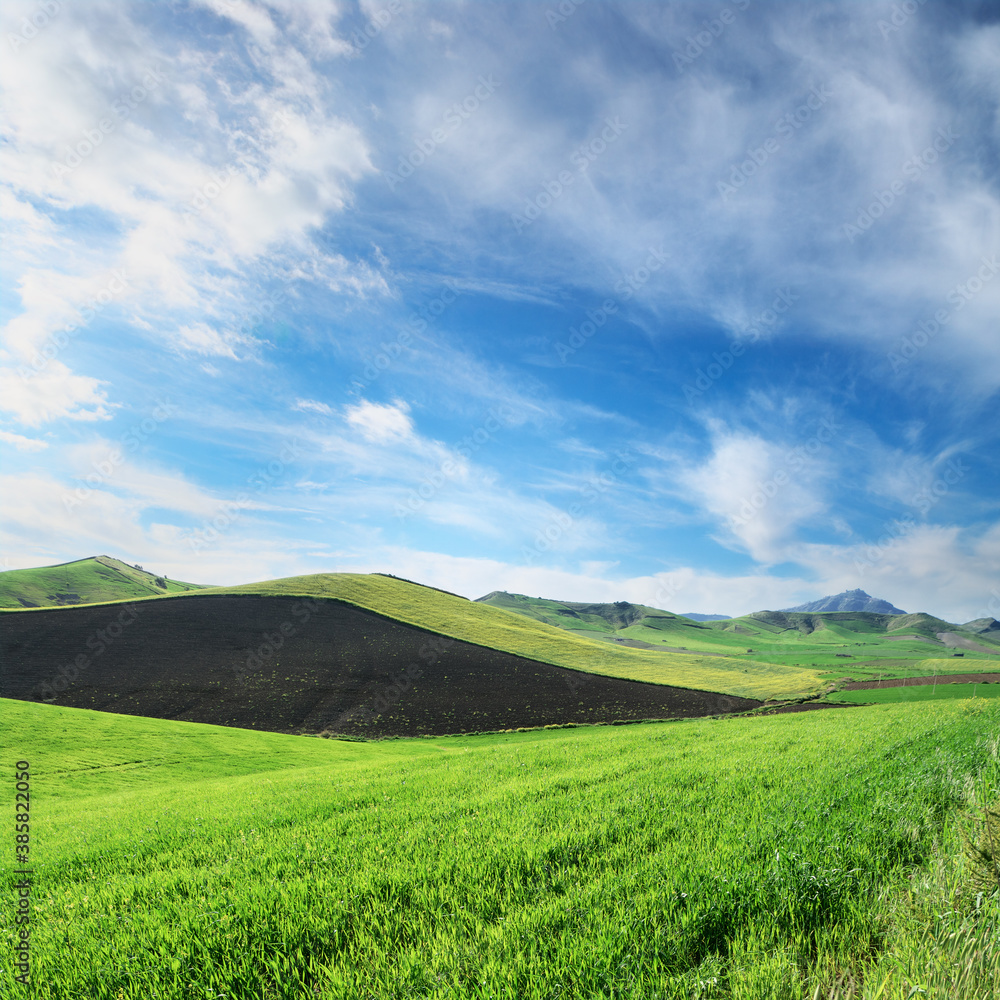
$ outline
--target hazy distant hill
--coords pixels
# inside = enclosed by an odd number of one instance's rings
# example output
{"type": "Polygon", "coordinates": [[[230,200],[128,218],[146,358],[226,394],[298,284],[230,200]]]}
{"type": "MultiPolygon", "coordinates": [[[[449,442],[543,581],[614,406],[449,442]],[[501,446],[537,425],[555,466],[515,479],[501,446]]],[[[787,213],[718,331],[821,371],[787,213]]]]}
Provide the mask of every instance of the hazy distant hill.
{"type": "Polygon", "coordinates": [[[962,625],[962,629],[968,631],[978,633],[993,633],[1000,632],[1000,622],[991,617],[973,620],[962,625]]]}
{"type": "Polygon", "coordinates": [[[841,598],[853,598],[862,608],[883,607],[886,611],[761,611],[736,618],[706,615],[677,615],[665,610],[626,602],[600,603],[565,602],[495,591],[476,601],[546,623],[604,645],[627,646],[643,650],[758,658],[804,666],[841,665],[844,659],[922,660],[930,656],[971,656],[1000,653],[1000,626],[986,618],[963,626],[949,623],[927,613],[909,614],[859,591],[815,602],[820,606],[841,606],[841,598]]]}
{"type": "Polygon", "coordinates": [[[884,600],[872,597],[859,588],[793,607],[780,610],[787,612],[821,613],[828,612],[859,612],[895,615],[902,615],[907,613],[884,600]]]}
{"type": "Polygon", "coordinates": [[[710,614],[692,613],[681,613],[681,617],[687,618],[699,622],[710,621],[731,620],[732,616],[720,614],[710,614]]]}

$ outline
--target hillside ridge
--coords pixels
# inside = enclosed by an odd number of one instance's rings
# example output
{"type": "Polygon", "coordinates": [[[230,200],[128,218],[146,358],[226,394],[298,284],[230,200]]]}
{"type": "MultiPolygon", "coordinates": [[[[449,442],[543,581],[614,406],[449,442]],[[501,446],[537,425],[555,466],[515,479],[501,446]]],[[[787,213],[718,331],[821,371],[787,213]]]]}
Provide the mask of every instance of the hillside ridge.
{"type": "Polygon", "coordinates": [[[964,656],[967,652],[1000,656],[1000,625],[992,625],[993,619],[977,620],[970,628],[950,623],[923,612],[912,614],[890,612],[830,611],[823,612],[759,611],[736,618],[701,617],[696,620],[664,610],[626,602],[610,604],[582,604],[494,591],[477,601],[554,626],[605,645],[711,656],[750,657],[805,666],[843,667],[842,660],[870,659],[869,668],[878,671],[877,659],[918,660],[931,655],[927,645],[939,648],[941,655],[964,656]],[[944,651],[959,648],[958,654],[944,651]]]}
{"type": "Polygon", "coordinates": [[[118,600],[128,600],[154,596],[164,596],[204,589],[205,585],[173,580],[107,555],[98,555],[44,567],[0,571],[0,609],[23,609],[72,606],[118,600]]]}
{"type": "MultiPolygon", "coordinates": [[[[194,592],[152,595],[134,599],[137,608],[166,601],[170,603],[232,596],[265,597],[283,596],[344,603],[440,635],[543,663],[605,676],[765,700],[797,698],[819,693],[824,684],[814,669],[772,663],[762,658],[744,660],[718,653],[657,648],[641,642],[594,642],[586,633],[554,627],[546,622],[385,575],[339,573],[302,576],[227,587],[202,588],[194,592]]],[[[43,608],[4,611],[6,614],[43,615],[43,608]]],[[[110,606],[123,603],[120,599],[101,603],[110,606]]]]}

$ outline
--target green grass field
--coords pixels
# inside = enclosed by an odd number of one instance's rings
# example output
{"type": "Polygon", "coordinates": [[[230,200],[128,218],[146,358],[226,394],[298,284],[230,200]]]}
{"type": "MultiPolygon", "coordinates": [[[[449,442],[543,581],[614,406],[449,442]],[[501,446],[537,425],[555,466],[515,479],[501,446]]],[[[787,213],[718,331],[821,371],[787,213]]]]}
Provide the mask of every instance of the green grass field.
{"type": "Polygon", "coordinates": [[[106,556],[98,556],[49,567],[5,571],[0,574],[0,608],[17,609],[28,606],[51,607],[124,600],[189,592],[200,589],[200,585],[185,583],[164,578],[106,556]]]}
{"type": "Polygon", "coordinates": [[[827,697],[832,701],[865,704],[884,704],[904,702],[921,702],[945,699],[992,698],[1000,697],[1000,684],[950,684],[946,684],[845,691],[838,691],[827,697]]]}
{"type": "Polygon", "coordinates": [[[975,659],[971,658],[920,659],[907,660],[903,659],[878,661],[867,664],[855,664],[845,665],[840,661],[837,669],[822,672],[821,676],[826,680],[831,681],[842,678],[847,674],[857,681],[874,681],[890,678],[928,677],[938,675],[979,673],[988,674],[1000,672],[1000,662],[993,658],[975,659]]]}
{"type": "MultiPolygon", "coordinates": [[[[962,862],[961,829],[974,831],[980,805],[1000,795],[1000,704],[979,699],[801,714],[367,743],[307,739],[5,701],[1,744],[4,774],[21,758],[31,762],[34,987],[30,993],[5,976],[4,995],[52,1000],[371,998],[680,998],[779,1000],[847,995],[882,1000],[921,996],[984,1000],[1000,967],[1000,910],[982,871],[962,862]]],[[[14,812],[7,809],[0,834],[9,845],[14,812]]]]}
{"type": "MultiPolygon", "coordinates": [[[[913,662],[928,658],[936,649],[947,652],[936,639],[937,632],[957,628],[925,613],[898,616],[841,612],[824,614],[761,612],[739,618],[712,622],[696,622],[671,613],[639,605],[592,605],[589,614],[581,610],[587,606],[499,592],[485,598],[484,603],[573,632],[578,637],[609,643],[620,637],[662,647],[670,647],[752,661],[759,660],[799,668],[818,668],[825,673],[841,668],[838,677],[848,673],[860,680],[877,673],[886,664],[902,660],[913,662]],[[628,625],[614,620],[625,613],[637,618],[628,625]]],[[[955,658],[970,670],[1000,666],[1000,646],[995,633],[981,634],[970,632],[968,638],[995,652],[963,650],[963,656],[955,658]]]]}

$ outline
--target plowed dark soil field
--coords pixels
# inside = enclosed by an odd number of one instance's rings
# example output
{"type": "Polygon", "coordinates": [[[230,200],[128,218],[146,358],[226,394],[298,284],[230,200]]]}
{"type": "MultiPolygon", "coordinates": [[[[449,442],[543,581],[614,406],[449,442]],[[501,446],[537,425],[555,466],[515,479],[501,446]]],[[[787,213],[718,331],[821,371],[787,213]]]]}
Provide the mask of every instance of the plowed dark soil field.
{"type": "Polygon", "coordinates": [[[435,735],[557,724],[691,717],[747,710],[761,704],[755,700],[581,673],[444,637],[332,600],[244,596],[232,597],[192,596],[133,604],[3,613],[0,617],[2,665],[0,696],[104,711],[288,733],[324,733],[373,737],[435,735]]]}

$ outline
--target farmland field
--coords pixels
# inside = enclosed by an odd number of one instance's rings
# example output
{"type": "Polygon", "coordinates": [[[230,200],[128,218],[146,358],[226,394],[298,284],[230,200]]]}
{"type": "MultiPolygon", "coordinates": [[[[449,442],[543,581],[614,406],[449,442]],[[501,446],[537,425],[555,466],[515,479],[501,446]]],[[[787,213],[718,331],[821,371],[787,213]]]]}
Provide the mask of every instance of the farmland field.
{"type": "MultiPolygon", "coordinates": [[[[317,601],[328,606],[350,606],[400,625],[423,630],[426,638],[442,636],[536,662],[621,679],[707,691],[749,699],[792,698],[821,693],[823,685],[816,671],[754,659],[678,654],[615,647],[585,639],[537,621],[421,585],[376,574],[318,574],[226,588],[203,588],[195,594],[162,595],[133,601],[141,621],[172,613],[181,619],[214,602],[229,600],[232,607],[242,599],[245,610],[240,619],[251,619],[268,597],[273,602],[287,601],[290,609],[296,601],[317,601]]],[[[3,611],[5,631],[35,628],[41,637],[64,629],[85,607],[3,611]]],[[[240,645],[247,646],[263,632],[287,622],[297,630],[302,618],[291,618],[287,612],[272,623],[266,613],[241,629],[240,645]]],[[[114,619],[124,605],[122,601],[88,604],[99,629],[114,619]]],[[[360,634],[345,637],[355,648],[364,645],[360,634]]],[[[176,645],[170,636],[162,637],[167,646],[176,645]]],[[[72,655],[87,651],[73,648],[72,655]]],[[[239,648],[225,652],[239,654],[239,648]]]]}
{"type": "MultiPolygon", "coordinates": [[[[859,678],[914,668],[915,661],[947,653],[948,643],[957,641],[966,670],[1000,663],[1000,645],[997,630],[968,631],[927,614],[897,615],[853,612],[795,613],[764,611],[734,619],[700,622],[644,605],[568,603],[495,591],[475,603],[485,604],[569,631],[572,635],[608,644],[629,645],[645,650],[657,650],[767,662],[805,668],[823,668],[833,680],[847,673],[859,678]],[[948,632],[947,641],[938,637],[948,632]]],[[[973,630],[987,624],[985,620],[969,623],[973,630]]],[[[949,658],[940,661],[949,665],[960,661],[949,658]]]]}
{"type": "Polygon", "coordinates": [[[550,724],[699,716],[757,708],[759,700],[578,672],[442,637],[335,600],[307,602],[293,598],[219,595],[5,614],[2,645],[6,668],[0,682],[1,696],[52,701],[71,707],[291,733],[405,736],[485,731],[550,724]],[[61,682],[55,668],[68,663],[61,682]]]}
{"type": "Polygon", "coordinates": [[[942,699],[995,698],[1000,697],[1000,684],[964,683],[946,684],[910,686],[897,686],[862,690],[838,691],[829,698],[838,702],[851,702],[860,704],[926,701],[942,699]]]}
{"type": "MultiPolygon", "coordinates": [[[[944,674],[962,675],[972,673],[992,674],[997,672],[997,659],[930,658],[910,660],[891,659],[869,664],[850,664],[849,670],[842,670],[841,674],[849,672],[857,681],[877,681],[890,678],[918,678],[944,674]]],[[[835,673],[831,672],[825,676],[833,677],[835,673]]]]}
{"type": "MultiPolygon", "coordinates": [[[[1000,704],[976,699],[755,718],[697,720],[364,743],[311,739],[4,700],[3,765],[26,758],[32,772],[34,998],[68,1000],[432,997],[698,998],[784,1000],[834,995],[901,1000],[915,987],[948,1000],[986,1000],[1000,953],[997,901],[989,897],[989,871],[963,859],[961,830],[977,840],[981,806],[1000,796],[1000,704]]],[[[12,817],[5,812],[0,834],[9,842],[12,817]]],[[[7,981],[11,998],[30,995],[7,981]]]]}

